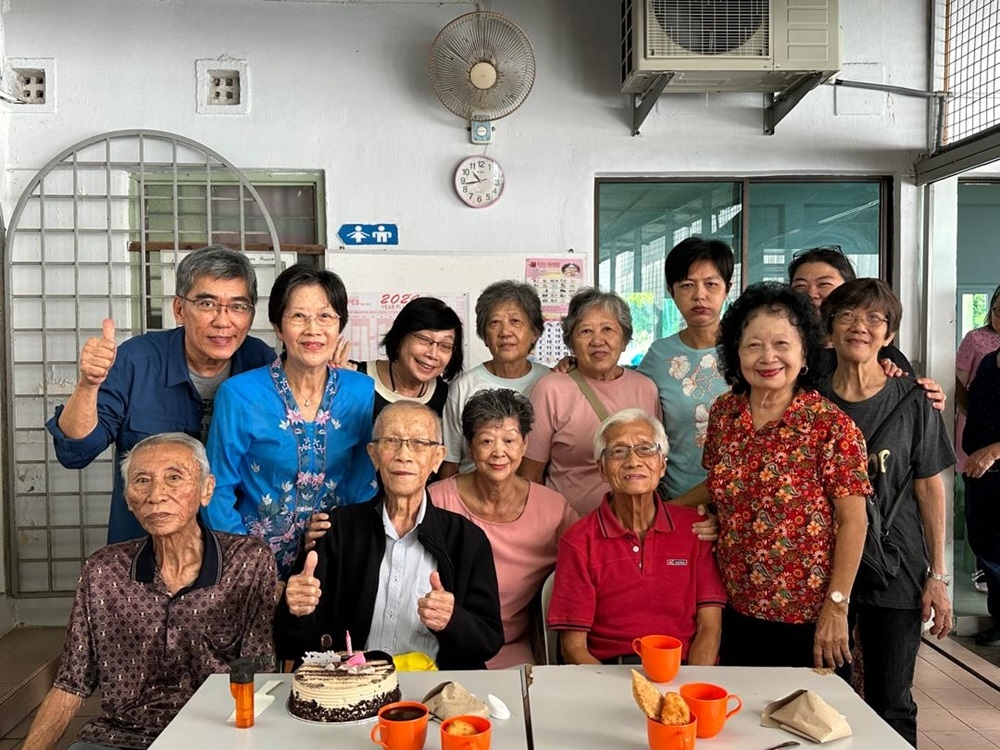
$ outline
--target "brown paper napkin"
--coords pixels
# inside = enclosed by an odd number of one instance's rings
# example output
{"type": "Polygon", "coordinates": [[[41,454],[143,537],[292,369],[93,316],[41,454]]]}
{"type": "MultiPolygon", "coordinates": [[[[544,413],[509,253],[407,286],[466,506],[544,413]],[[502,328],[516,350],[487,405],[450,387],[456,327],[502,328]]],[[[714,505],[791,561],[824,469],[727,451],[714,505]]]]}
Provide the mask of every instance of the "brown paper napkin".
{"type": "Polygon", "coordinates": [[[762,713],[761,726],[777,727],[818,743],[823,743],[852,735],[852,731],[845,717],[814,692],[807,690],[800,690],[767,705],[762,713]]]}
{"type": "Polygon", "coordinates": [[[490,715],[488,706],[459,683],[455,682],[445,682],[432,689],[424,698],[422,702],[428,707],[430,714],[442,721],[454,716],[465,715],[473,715],[488,719],[490,715]]]}

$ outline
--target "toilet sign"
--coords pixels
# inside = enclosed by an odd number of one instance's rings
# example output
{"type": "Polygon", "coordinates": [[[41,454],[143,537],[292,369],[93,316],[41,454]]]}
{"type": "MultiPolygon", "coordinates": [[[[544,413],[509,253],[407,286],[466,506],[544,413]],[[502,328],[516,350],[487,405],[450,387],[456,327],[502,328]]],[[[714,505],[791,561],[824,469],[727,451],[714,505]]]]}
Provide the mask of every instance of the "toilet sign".
{"type": "Polygon", "coordinates": [[[353,223],[341,225],[338,231],[338,237],[345,246],[380,245],[398,245],[398,230],[397,225],[388,223],[370,224],[353,223]]]}

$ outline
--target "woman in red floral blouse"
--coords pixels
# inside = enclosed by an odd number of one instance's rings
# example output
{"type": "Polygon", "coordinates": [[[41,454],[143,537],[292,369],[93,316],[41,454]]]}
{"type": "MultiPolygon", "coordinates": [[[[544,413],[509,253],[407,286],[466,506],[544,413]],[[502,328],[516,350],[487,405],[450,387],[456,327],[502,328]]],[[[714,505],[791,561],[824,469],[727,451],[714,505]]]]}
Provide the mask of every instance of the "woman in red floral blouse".
{"type": "Polygon", "coordinates": [[[783,284],[766,282],[750,286],[723,316],[720,334],[720,366],[733,391],[718,398],[711,410],[703,463],[708,472],[707,486],[719,516],[718,560],[730,601],[724,614],[720,662],[727,665],[844,667],[851,661],[847,621],[849,596],[860,559],[866,529],[865,496],[871,493],[863,435],[850,419],[815,389],[828,373],[828,359],[824,356],[825,334],[809,298],[783,284]]]}

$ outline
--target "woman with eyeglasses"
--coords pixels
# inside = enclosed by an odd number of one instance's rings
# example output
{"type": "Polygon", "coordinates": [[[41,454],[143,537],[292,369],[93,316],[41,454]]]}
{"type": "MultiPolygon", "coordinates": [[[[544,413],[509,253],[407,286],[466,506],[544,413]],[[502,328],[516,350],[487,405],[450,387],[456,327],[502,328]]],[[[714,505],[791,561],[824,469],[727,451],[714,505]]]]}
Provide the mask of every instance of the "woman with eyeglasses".
{"type": "Polygon", "coordinates": [[[375,400],[373,418],[388,404],[404,400],[425,404],[441,417],[448,396],[449,382],[463,371],[463,325],[457,314],[441,300],[431,297],[418,297],[404,306],[381,342],[389,359],[363,362],[352,362],[359,372],[365,373],[375,381],[375,400]]]}
{"type": "MultiPolygon", "coordinates": [[[[856,274],[852,264],[839,245],[828,245],[799,251],[794,254],[788,269],[788,275],[791,286],[807,295],[818,311],[823,300],[839,286],[856,278],[856,274]]],[[[915,375],[914,368],[905,355],[892,344],[887,344],[879,354],[879,361],[889,360],[905,374],[915,375]]]]}
{"type": "MultiPolygon", "coordinates": [[[[956,474],[961,476],[965,471],[966,462],[968,457],[962,448],[963,437],[968,411],[969,390],[982,360],[1000,347],[1000,285],[991,295],[985,324],[968,332],[963,338],[957,351],[956,360],[956,408],[955,445],[957,457],[956,474]]],[[[987,585],[982,566],[978,562],[973,577],[975,588],[983,593],[987,593],[987,585]]]]}
{"type": "Polygon", "coordinates": [[[900,571],[884,591],[861,575],[850,592],[849,621],[856,624],[864,660],[863,680],[865,701],[910,744],[916,747],[917,709],[911,691],[923,623],[934,613],[930,634],[945,639],[952,626],[952,609],[948,592],[949,575],[945,554],[945,488],[941,473],[955,463],[955,455],[942,417],[923,397],[911,398],[913,379],[888,377],[878,361],[879,351],[893,340],[900,322],[903,307],[886,283],[877,279],[857,279],[839,286],[824,301],[820,312],[837,358],[837,367],[825,390],[828,397],[855,422],[865,437],[868,456],[868,472],[883,519],[888,519],[887,538],[901,553],[900,571]]]}
{"type": "Polygon", "coordinates": [[[374,390],[372,380],[359,372],[331,367],[329,363],[348,318],[346,289],[337,274],[297,263],[277,276],[269,298],[268,316],[284,351],[272,364],[226,380],[217,392],[207,447],[210,464],[216,483],[212,499],[202,514],[212,529],[256,536],[269,545],[275,555],[282,581],[290,574],[311,517],[336,507],[366,501],[376,493],[375,472],[366,448],[371,439],[374,390]]]}
{"type": "Polygon", "coordinates": [[[729,595],[723,618],[720,663],[729,666],[843,667],[851,661],[847,624],[848,604],[866,533],[865,497],[871,493],[863,435],[850,418],[816,391],[829,374],[825,336],[816,310],[805,295],[783,284],[764,282],[749,286],[721,318],[719,351],[721,371],[733,390],[715,400],[710,413],[703,459],[709,494],[717,508],[719,524],[718,564],[729,595]]]}

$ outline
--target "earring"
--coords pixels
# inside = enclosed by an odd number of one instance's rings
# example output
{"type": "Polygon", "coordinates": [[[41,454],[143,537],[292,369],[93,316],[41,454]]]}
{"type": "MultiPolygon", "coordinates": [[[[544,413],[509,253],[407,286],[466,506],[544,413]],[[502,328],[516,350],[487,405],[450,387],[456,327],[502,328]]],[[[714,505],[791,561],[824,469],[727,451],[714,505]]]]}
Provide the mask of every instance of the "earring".
{"type": "Polygon", "coordinates": [[[800,372],[800,376],[808,373],[809,369],[808,365],[804,365],[800,372]]]}

